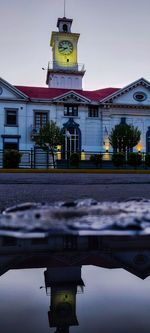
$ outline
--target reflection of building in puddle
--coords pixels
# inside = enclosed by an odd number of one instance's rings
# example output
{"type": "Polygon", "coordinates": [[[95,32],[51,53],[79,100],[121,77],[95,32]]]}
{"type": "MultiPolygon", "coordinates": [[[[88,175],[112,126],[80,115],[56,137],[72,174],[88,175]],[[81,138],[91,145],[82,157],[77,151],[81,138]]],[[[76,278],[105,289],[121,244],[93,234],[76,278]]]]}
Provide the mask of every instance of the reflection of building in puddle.
{"type": "Polygon", "coordinates": [[[52,268],[60,266],[61,267],[73,267],[87,265],[93,265],[108,268],[122,268],[143,279],[150,275],[150,235],[138,236],[127,236],[122,233],[122,235],[112,236],[113,235],[93,236],[55,235],[45,239],[19,239],[7,237],[0,238],[0,276],[10,269],[33,268],[47,267],[52,268]]]}
{"type": "MultiPolygon", "coordinates": [[[[84,237],[78,236],[59,236],[51,239],[53,248],[51,252],[49,248],[44,248],[47,244],[40,240],[33,240],[29,242],[22,243],[22,249],[18,250],[19,239],[16,248],[13,242],[6,238],[1,247],[0,264],[0,275],[4,274],[10,269],[47,268],[44,273],[46,293],[50,296],[50,308],[48,312],[49,326],[55,329],[55,333],[69,333],[70,326],[78,326],[78,321],[76,311],[76,300],[79,292],[83,292],[84,281],[82,280],[81,271],[82,266],[92,265],[97,267],[111,269],[122,268],[143,279],[150,275],[150,236],[137,236],[133,237],[123,236],[88,236],[84,237]]],[[[92,276],[92,283],[96,282],[96,277],[92,276]]]]}
{"type": "Polygon", "coordinates": [[[50,311],[48,312],[49,322],[50,327],[56,327],[56,333],[69,333],[69,326],[78,326],[78,321],[76,315],[76,296],[78,291],[83,289],[84,284],[81,278],[81,267],[61,267],[51,268],[49,267],[45,272],[45,279],[46,293],[51,295],[50,311]]]}

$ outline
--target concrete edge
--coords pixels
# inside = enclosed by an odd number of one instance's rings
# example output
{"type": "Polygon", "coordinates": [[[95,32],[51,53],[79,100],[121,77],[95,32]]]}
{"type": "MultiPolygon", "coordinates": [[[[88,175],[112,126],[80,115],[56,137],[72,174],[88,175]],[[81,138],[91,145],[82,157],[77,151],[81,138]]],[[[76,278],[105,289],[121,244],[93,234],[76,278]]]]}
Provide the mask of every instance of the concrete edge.
{"type": "Polygon", "coordinates": [[[48,173],[52,174],[52,173],[56,174],[63,173],[70,173],[95,174],[150,174],[150,170],[146,170],[140,169],[135,170],[117,169],[77,169],[0,169],[0,173],[48,173]]]}

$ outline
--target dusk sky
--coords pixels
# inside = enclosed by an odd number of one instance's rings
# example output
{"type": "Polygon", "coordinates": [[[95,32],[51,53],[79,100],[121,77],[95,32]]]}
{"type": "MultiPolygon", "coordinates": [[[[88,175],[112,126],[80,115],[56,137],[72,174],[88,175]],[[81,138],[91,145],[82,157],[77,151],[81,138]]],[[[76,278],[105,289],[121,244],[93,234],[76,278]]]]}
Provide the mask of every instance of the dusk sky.
{"type": "MultiPolygon", "coordinates": [[[[86,73],[84,81],[84,89],[90,90],[113,86],[114,87],[122,87],[141,77],[150,80],[150,1],[126,0],[66,0],[66,16],[74,20],[72,28],[72,32],[77,32],[81,33],[78,49],[78,63],[85,63],[86,73]]],[[[0,0],[0,32],[0,76],[12,84],[21,85],[46,86],[45,81],[46,71],[42,71],[42,67],[47,67],[47,63],[52,60],[52,56],[49,44],[50,36],[52,30],[57,31],[56,25],[57,17],[64,17],[63,0],[0,0]]]]}

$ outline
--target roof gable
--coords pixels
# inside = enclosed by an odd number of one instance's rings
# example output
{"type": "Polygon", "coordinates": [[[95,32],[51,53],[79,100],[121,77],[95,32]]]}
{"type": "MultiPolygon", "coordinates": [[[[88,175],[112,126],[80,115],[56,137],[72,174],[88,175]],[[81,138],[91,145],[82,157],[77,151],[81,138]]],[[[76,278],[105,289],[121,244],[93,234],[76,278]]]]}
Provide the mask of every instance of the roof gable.
{"type": "Polygon", "coordinates": [[[142,251],[142,254],[139,254],[139,251],[135,250],[129,250],[127,251],[117,251],[113,254],[113,258],[120,264],[120,268],[121,267],[135,275],[142,279],[144,279],[148,276],[150,275],[150,254],[148,250],[142,251]]]}
{"type": "Polygon", "coordinates": [[[64,102],[71,103],[84,103],[84,104],[88,102],[89,104],[90,100],[91,99],[89,99],[84,96],[83,96],[72,90],[73,91],[70,91],[54,98],[53,101],[58,102],[62,102],[66,103],[64,102]]]}
{"type": "Polygon", "coordinates": [[[6,81],[4,79],[0,78],[0,100],[26,100],[27,98],[27,96],[16,88],[6,81]]]}
{"type": "Polygon", "coordinates": [[[150,82],[146,80],[143,78],[140,79],[121,89],[120,89],[114,93],[105,98],[101,100],[101,102],[106,103],[118,104],[141,105],[150,105],[150,82]],[[143,95],[143,99],[142,97],[143,95]]]}

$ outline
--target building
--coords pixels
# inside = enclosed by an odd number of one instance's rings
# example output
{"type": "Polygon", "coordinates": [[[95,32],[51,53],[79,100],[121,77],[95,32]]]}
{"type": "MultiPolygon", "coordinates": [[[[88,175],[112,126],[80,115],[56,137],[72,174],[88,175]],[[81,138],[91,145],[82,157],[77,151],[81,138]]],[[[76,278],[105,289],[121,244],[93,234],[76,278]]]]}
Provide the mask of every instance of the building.
{"type": "MultiPolygon", "coordinates": [[[[112,128],[117,124],[121,122],[125,122],[138,127],[142,133],[141,140],[136,148],[139,151],[150,152],[150,83],[143,77],[123,88],[106,88],[94,91],[86,91],[82,89],[82,82],[85,72],[84,65],[78,64],[78,52],[77,47],[80,34],[71,32],[73,19],[64,18],[58,18],[57,25],[58,31],[53,31],[51,35],[50,45],[52,49],[53,59],[48,65],[46,80],[47,87],[13,86],[1,78],[0,81],[0,144],[1,158],[4,149],[17,149],[24,151],[23,158],[26,164],[31,158],[30,151],[34,149],[34,165],[39,164],[38,155],[38,147],[35,147],[34,137],[38,134],[40,128],[45,125],[47,121],[53,120],[64,130],[65,142],[63,149],[64,152],[84,152],[86,157],[86,153],[112,152],[108,138],[112,128]]],[[[41,163],[46,164],[46,155],[43,155],[41,163]]],[[[64,153],[63,159],[69,156],[64,153]]],[[[62,158],[60,153],[59,158],[62,158]]]]}

